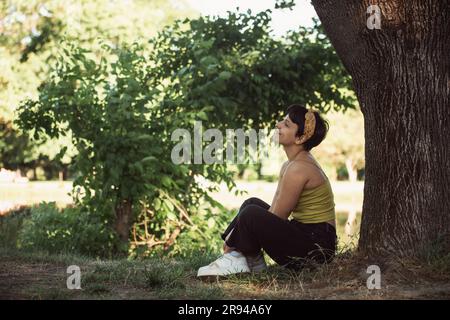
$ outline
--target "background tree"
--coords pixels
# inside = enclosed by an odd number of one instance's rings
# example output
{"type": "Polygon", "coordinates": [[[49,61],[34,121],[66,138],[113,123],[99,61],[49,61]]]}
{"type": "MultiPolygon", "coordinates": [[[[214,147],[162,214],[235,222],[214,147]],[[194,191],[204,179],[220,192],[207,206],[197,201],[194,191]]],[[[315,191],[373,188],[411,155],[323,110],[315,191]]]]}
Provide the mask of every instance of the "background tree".
{"type": "Polygon", "coordinates": [[[439,243],[445,254],[449,252],[450,202],[447,189],[450,182],[450,151],[448,144],[450,111],[449,106],[449,88],[448,84],[449,66],[448,53],[450,49],[448,1],[434,0],[413,0],[409,1],[395,0],[360,1],[354,0],[311,0],[327,34],[353,80],[355,91],[364,116],[365,138],[365,183],[363,213],[359,246],[362,251],[370,253],[386,252],[397,255],[419,255],[439,243]],[[369,17],[367,11],[370,4],[377,4],[381,10],[381,29],[369,29],[366,22],[369,17]]]}
{"type": "MultiPolygon", "coordinates": [[[[106,41],[114,47],[139,40],[145,45],[145,40],[152,36],[165,25],[171,23],[178,16],[192,16],[196,14],[181,0],[176,3],[161,0],[151,1],[138,0],[132,1],[121,0],[117,1],[103,0],[90,1],[80,0],[65,2],[57,0],[41,0],[37,1],[19,0],[0,1],[0,121],[9,128],[9,137],[17,137],[15,141],[9,140],[7,156],[2,157],[1,165],[9,169],[36,169],[36,165],[48,168],[66,170],[76,151],[70,139],[29,143],[27,134],[18,132],[16,126],[12,124],[16,108],[22,100],[38,97],[37,89],[41,82],[47,78],[51,67],[56,61],[59,45],[63,39],[76,42],[95,53],[101,51],[99,38],[106,41]],[[70,152],[56,162],[55,157],[62,146],[67,146],[70,152]],[[9,145],[17,140],[18,146],[9,145]]],[[[51,177],[51,170],[47,170],[47,174],[51,177]]],[[[7,144],[4,139],[0,144],[7,144]]]]}
{"type": "Polygon", "coordinates": [[[348,178],[352,183],[357,181],[358,170],[364,169],[364,119],[359,109],[346,110],[345,112],[331,112],[327,113],[326,118],[330,124],[330,128],[327,137],[321,145],[315,150],[315,154],[320,162],[334,172],[331,172],[332,176],[336,177],[337,172],[340,168],[345,167],[348,174],[348,178]]]}
{"type": "Polygon", "coordinates": [[[354,98],[349,90],[350,78],[343,70],[331,45],[318,23],[311,29],[301,27],[278,40],[271,38],[269,29],[270,11],[264,11],[257,14],[231,13],[225,18],[217,18],[201,17],[192,21],[178,22],[163,31],[153,44],[157,50],[154,59],[158,66],[156,79],[162,78],[171,82],[170,90],[174,92],[166,97],[178,96],[175,103],[168,98],[162,101],[169,112],[178,112],[183,110],[207,108],[206,116],[210,125],[227,127],[233,125],[237,127],[250,126],[255,129],[265,127],[273,128],[285,110],[286,106],[296,101],[313,106],[324,112],[354,107],[354,98]],[[244,106],[255,106],[255,108],[241,108],[244,106]]]}

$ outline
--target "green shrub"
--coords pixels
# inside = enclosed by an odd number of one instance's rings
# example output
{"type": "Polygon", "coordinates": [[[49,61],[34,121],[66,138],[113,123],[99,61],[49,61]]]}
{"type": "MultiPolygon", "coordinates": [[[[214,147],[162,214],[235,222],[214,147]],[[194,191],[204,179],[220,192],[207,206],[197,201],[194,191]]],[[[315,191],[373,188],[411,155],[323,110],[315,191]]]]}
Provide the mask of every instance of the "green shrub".
{"type": "Polygon", "coordinates": [[[38,206],[31,209],[31,214],[29,218],[25,220],[22,228],[19,232],[18,241],[19,248],[35,250],[42,250],[51,253],[75,253],[83,255],[92,256],[111,257],[117,250],[117,238],[112,228],[106,220],[102,221],[100,217],[96,215],[92,215],[78,208],[68,208],[60,210],[56,207],[54,202],[50,203],[42,203],[38,206]]]}
{"type": "Polygon", "coordinates": [[[223,241],[220,236],[225,230],[235,215],[236,212],[223,209],[215,212],[207,210],[200,212],[192,217],[192,220],[195,225],[195,227],[187,229],[185,232],[181,233],[171,251],[170,254],[175,256],[189,257],[194,253],[203,252],[203,254],[216,254],[222,250],[223,246],[223,241]]]}
{"type": "MultiPolygon", "coordinates": [[[[165,256],[186,258],[199,253],[215,255],[222,250],[223,245],[223,241],[220,236],[237,212],[227,210],[219,205],[214,208],[208,205],[204,204],[191,214],[189,223],[183,223],[181,231],[172,245],[166,248],[164,243],[151,247],[139,246],[131,246],[129,252],[130,258],[141,257],[160,257],[165,256]]],[[[159,221],[154,218],[148,220],[147,230],[151,236],[161,237],[157,232],[172,232],[174,227],[178,225],[173,220],[169,218],[159,221]],[[159,229],[155,228],[161,226],[159,229]]],[[[142,227],[136,231],[141,232],[142,227]]],[[[133,239],[129,240],[133,243],[133,239]]]]}
{"type": "Polygon", "coordinates": [[[23,207],[17,210],[13,210],[4,216],[0,216],[0,243],[1,247],[16,248],[17,246],[18,235],[25,219],[30,216],[31,212],[30,207],[23,207]]]}

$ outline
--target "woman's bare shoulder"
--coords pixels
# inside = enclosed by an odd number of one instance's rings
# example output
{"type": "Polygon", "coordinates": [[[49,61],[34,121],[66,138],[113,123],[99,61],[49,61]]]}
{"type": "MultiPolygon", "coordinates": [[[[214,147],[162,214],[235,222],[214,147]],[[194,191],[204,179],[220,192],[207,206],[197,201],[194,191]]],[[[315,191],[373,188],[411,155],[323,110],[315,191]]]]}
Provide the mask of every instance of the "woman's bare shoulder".
{"type": "Polygon", "coordinates": [[[282,177],[285,172],[288,165],[289,165],[289,161],[285,161],[282,165],[280,171],[280,177],[282,177]]]}
{"type": "Polygon", "coordinates": [[[308,171],[309,165],[303,161],[294,160],[294,161],[289,162],[285,170],[287,170],[291,173],[305,174],[308,171]]]}
{"type": "Polygon", "coordinates": [[[324,172],[318,163],[315,159],[308,159],[306,160],[302,159],[293,161],[297,169],[296,171],[308,177],[309,183],[307,186],[312,188],[316,186],[321,185],[327,178],[324,172]]]}
{"type": "Polygon", "coordinates": [[[311,179],[315,181],[323,180],[322,170],[318,164],[315,160],[311,161],[311,160],[296,159],[296,160],[284,162],[281,169],[280,176],[281,177],[287,172],[289,172],[289,175],[296,175],[300,176],[309,180],[311,179]]]}

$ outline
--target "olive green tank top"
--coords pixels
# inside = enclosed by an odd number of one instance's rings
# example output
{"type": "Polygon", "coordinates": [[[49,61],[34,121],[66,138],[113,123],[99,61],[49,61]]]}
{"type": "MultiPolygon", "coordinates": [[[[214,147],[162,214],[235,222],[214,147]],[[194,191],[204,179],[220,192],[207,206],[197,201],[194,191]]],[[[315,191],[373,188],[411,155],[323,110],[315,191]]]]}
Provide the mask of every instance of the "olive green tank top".
{"type": "Polygon", "coordinates": [[[301,194],[297,205],[291,214],[292,218],[302,223],[320,223],[335,219],[335,207],[334,198],[330,182],[327,178],[325,183],[322,184],[317,187],[310,189],[304,189],[301,194]]]}

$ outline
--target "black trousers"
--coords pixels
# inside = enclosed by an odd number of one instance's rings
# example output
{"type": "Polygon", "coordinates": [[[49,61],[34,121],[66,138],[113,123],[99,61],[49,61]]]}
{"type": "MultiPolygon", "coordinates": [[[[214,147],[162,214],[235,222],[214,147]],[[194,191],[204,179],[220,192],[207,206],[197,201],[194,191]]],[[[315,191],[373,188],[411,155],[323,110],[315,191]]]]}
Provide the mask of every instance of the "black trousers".
{"type": "Polygon", "coordinates": [[[326,222],[320,223],[307,224],[301,223],[295,220],[285,220],[268,211],[270,205],[257,198],[250,198],[242,204],[237,215],[225,231],[221,236],[224,241],[231,231],[231,234],[226,242],[227,245],[241,252],[245,255],[257,255],[262,249],[278,264],[289,268],[296,269],[302,268],[308,262],[322,263],[331,261],[335,255],[337,240],[336,231],[334,227],[326,222]]]}

